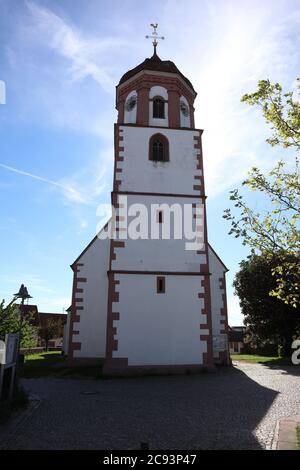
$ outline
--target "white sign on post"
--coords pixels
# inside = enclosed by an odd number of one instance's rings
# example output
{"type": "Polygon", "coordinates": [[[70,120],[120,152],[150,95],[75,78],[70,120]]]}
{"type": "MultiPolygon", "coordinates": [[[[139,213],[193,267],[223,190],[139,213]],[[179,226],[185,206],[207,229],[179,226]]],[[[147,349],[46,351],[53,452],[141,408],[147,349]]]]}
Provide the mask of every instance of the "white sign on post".
{"type": "Polygon", "coordinates": [[[5,361],[6,367],[14,365],[17,361],[18,343],[19,338],[19,334],[7,334],[5,338],[6,348],[6,356],[5,361]]]}
{"type": "Polygon", "coordinates": [[[5,342],[1,340],[0,341],[0,365],[5,363],[5,342]]]}
{"type": "Polygon", "coordinates": [[[19,334],[6,334],[5,338],[5,342],[0,341],[0,397],[1,399],[4,376],[4,370],[11,367],[12,369],[9,391],[9,398],[13,397],[12,396],[15,376],[15,372],[18,352],[19,334]]]}

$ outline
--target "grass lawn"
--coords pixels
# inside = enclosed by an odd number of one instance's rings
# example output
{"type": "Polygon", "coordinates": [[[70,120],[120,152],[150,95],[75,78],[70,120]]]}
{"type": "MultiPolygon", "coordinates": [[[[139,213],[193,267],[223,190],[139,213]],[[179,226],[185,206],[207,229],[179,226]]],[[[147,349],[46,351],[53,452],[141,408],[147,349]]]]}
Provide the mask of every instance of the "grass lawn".
{"type": "Polygon", "coordinates": [[[23,373],[22,375],[26,378],[38,377],[50,375],[55,374],[60,366],[66,361],[65,357],[61,355],[60,351],[49,351],[25,356],[25,361],[23,367],[23,373]]]}
{"type": "Polygon", "coordinates": [[[47,351],[49,352],[44,352],[27,355],[25,357],[25,362],[27,362],[35,360],[42,360],[40,359],[46,360],[51,362],[52,361],[59,356],[62,358],[64,358],[63,357],[60,352],[61,351],[47,351]]]}
{"type": "Polygon", "coordinates": [[[290,360],[289,358],[277,357],[264,356],[256,355],[247,355],[245,354],[235,355],[234,354],[230,356],[233,361],[240,361],[252,363],[258,363],[278,365],[286,365],[290,364],[290,360]]]}
{"type": "Polygon", "coordinates": [[[297,427],[296,430],[297,438],[298,450],[300,450],[300,427],[297,427]]]}
{"type": "Polygon", "coordinates": [[[94,366],[69,366],[67,363],[67,358],[58,351],[49,351],[25,356],[25,361],[23,367],[23,377],[28,378],[35,378],[47,376],[62,377],[74,377],[79,378],[83,377],[94,378],[99,378],[101,375],[101,364],[94,366]]]}

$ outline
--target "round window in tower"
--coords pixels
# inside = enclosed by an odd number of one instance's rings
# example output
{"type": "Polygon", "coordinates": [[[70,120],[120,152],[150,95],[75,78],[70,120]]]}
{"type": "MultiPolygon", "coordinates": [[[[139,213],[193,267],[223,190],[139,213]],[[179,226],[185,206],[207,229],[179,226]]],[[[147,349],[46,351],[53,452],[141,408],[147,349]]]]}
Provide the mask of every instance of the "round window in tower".
{"type": "Polygon", "coordinates": [[[129,112],[133,110],[136,105],[137,101],[137,98],[135,94],[134,96],[132,96],[127,100],[125,105],[126,111],[130,111],[129,112]]]}
{"type": "Polygon", "coordinates": [[[184,101],[180,101],[180,109],[183,115],[187,117],[189,114],[189,110],[188,106],[184,101]]]}

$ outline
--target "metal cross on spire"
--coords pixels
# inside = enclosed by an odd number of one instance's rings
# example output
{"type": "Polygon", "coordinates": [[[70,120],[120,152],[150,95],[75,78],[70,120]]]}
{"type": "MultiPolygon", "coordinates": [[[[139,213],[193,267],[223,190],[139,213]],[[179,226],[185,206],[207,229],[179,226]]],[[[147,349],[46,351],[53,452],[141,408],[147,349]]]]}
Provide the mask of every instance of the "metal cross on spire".
{"type": "Polygon", "coordinates": [[[159,37],[156,30],[157,30],[158,24],[153,24],[153,23],[149,25],[153,28],[153,30],[152,35],[146,35],[145,37],[148,39],[153,39],[152,43],[154,47],[154,55],[156,55],[156,48],[158,44],[158,39],[164,40],[165,39],[164,36],[159,37]]]}

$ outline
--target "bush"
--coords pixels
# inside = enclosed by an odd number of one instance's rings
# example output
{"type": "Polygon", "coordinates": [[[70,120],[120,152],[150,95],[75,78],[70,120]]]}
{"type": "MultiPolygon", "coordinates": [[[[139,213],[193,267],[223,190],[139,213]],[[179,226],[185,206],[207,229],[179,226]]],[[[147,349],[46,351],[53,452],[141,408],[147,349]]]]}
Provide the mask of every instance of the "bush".
{"type": "MultiPolygon", "coordinates": [[[[247,334],[252,345],[256,345],[256,351],[262,350],[267,344],[271,354],[277,354],[277,345],[280,343],[283,347],[282,355],[287,357],[290,356],[290,348],[294,336],[300,333],[300,318],[295,308],[288,304],[284,304],[280,299],[270,296],[269,292],[276,288],[276,280],[272,273],[273,266],[276,266],[277,260],[276,255],[271,259],[265,256],[252,255],[240,263],[240,270],[236,273],[233,285],[240,300],[241,311],[244,316],[244,323],[247,328],[247,334]],[[275,345],[275,351],[272,351],[272,345],[275,345]]],[[[297,256],[286,255],[288,260],[295,260],[297,256]]]]}

